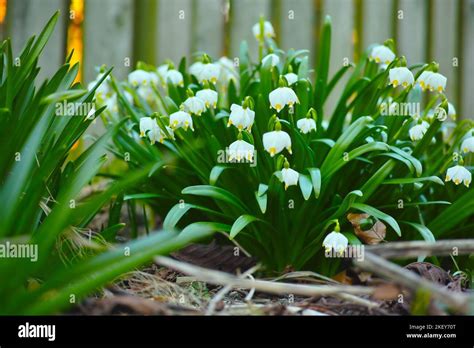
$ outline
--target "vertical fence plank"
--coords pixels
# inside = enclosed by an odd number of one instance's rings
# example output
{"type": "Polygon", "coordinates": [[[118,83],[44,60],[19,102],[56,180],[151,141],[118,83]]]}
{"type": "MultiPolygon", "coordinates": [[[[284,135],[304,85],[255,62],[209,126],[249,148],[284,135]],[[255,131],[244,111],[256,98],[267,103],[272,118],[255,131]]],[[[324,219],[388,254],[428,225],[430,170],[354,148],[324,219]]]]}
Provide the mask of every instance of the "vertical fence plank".
{"type": "Polygon", "coordinates": [[[27,0],[15,1],[10,0],[8,3],[7,17],[8,25],[7,31],[12,40],[13,54],[18,56],[29,38],[33,35],[38,35],[41,31],[48,20],[57,10],[61,10],[61,14],[56,26],[55,30],[41,55],[39,62],[41,69],[39,75],[39,82],[52,75],[64,61],[64,48],[66,28],[65,23],[65,17],[67,13],[67,4],[65,0],[27,0]]]}
{"type": "Polygon", "coordinates": [[[314,49],[312,39],[312,33],[313,25],[315,25],[312,20],[313,11],[312,0],[282,0],[281,27],[281,45],[282,49],[287,50],[291,48],[296,49],[309,49],[313,55],[314,49]]]}
{"type": "Polygon", "coordinates": [[[95,79],[97,75],[96,67],[106,64],[109,67],[114,66],[113,74],[117,77],[121,79],[125,77],[131,68],[132,60],[132,46],[133,24],[132,20],[133,12],[133,0],[86,0],[85,4],[84,29],[84,81],[89,82],[95,79]]]}
{"type": "MultiPolygon", "coordinates": [[[[352,0],[326,0],[323,5],[323,15],[330,15],[332,19],[332,39],[331,48],[330,71],[329,75],[330,77],[334,74],[348,61],[353,61],[353,43],[354,11],[352,0]]],[[[344,85],[347,80],[348,76],[347,74],[337,85],[328,98],[325,109],[325,118],[327,119],[331,114],[341,94],[344,85]]]]}
{"type": "Polygon", "coordinates": [[[243,40],[247,41],[249,45],[249,49],[252,59],[256,60],[258,56],[258,46],[255,38],[252,33],[252,26],[259,21],[260,15],[264,15],[267,21],[270,19],[270,13],[269,9],[270,2],[267,0],[233,0],[230,7],[231,15],[231,55],[234,57],[239,55],[240,42],[243,40]]]}
{"type": "Polygon", "coordinates": [[[193,18],[193,32],[192,45],[193,53],[196,51],[203,51],[205,52],[215,59],[218,59],[222,51],[224,19],[224,2],[221,0],[202,0],[193,2],[195,9],[192,14],[193,18]]]}
{"type": "MultiPolygon", "coordinates": [[[[427,35],[426,16],[427,10],[426,8],[427,2],[423,0],[400,0],[398,11],[403,11],[396,15],[400,15],[398,26],[398,33],[399,41],[398,45],[399,49],[399,54],[406,56],[408,65],[411,65],[426,61],[426,56],[427,44],[426,39],[427,35]]],[[[436,25],[440,25],[438,22],[436,25]]]]}
{"type": "MultiPolygon", "coordinates": [[[[170,59],[177,64],[183,56],[189,56],[191,49],[191,37],[192,15],[193,17],[191,0],[160,0],[158,8],[158,35],[158,63],[161,64],[165,59],[170,59]]],[[[202,21],[209,20],[205,17],[198,20],[202,21]]]]}
{"type": "Polygon", "coordinates": [[[463,56],[460,58],[462,66],[462,86],[461,84],[460,89],[462,104],[462,112],[461,117],[467,119],[467,118],[474,119],[474,99],[473,95],[474,87],[474,39],[474,0],[463,0],[462,5],[462,14],[464,17],[462,21],[463,25],[462,32],[457,34],[462,38],[463,56]]]}
{"type": "Polygon", "coordinates": [[[453,66],[453,58],[459,56],[455,53],[458,38],[456,16],[458,3],[456,1],[434,0],[434,10],[433,27],[434,33],[432,40],[433,55],[432,59],[436,61],[440,64],[440,72],[447,77],[447,83],[446,92],[450,101],[454,104],[456,99],[455,97],[457,92],[456,87],[456,67],[453,66]]]}
{"type": "Polygon", "coordinates": [[[364,0],[363,5],[363,28],[362,49],[365,50],[370,45],[376,43],[382,44],[387,39],[392,38],[393,34],[391,30],[391,24],[396,13],[392,13],[392,0],[364,0]]]}

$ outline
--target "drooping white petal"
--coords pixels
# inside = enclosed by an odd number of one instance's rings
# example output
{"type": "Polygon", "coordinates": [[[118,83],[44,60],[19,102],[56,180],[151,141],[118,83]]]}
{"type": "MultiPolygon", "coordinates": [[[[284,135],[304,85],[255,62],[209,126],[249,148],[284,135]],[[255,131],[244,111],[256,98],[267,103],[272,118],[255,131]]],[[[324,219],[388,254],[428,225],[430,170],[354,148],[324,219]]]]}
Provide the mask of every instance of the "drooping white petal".
{"type": "Polygon", "coordinates": [[[189,72],[197,78],[199,77],[200,73],[203,68],[204,64],[201,62],[200,61],[193,63],[189,68],[189,72]]]}
{"type": "Polygon", "coordinates": [[[173,85],[177,85],[182,87],[184,84],[183,75],[179,71],[172,69],[174,70],[168,70],[166,74],[166,82],[170,80],[173,85]]]}
{"type": "Polygon", "coordinates": [[[140,122],[139,126],[140,130],[140,137],[144,137],[148,131],[152,129],[154,123],[157,121],[149,117],[142,117],[141,119],[140,117],[140,122]]]}
{"type": "Polygon", "coordinates": [[[468,188],[472,180],[472,175],[469,170],[468,170],[464,167],[460,165],[456,165],[448,169],[447,172],[446,176],[445,181],[451,181],[451,180],[457,185],[458,185],[462,183],[468,188]]]}
{"type": "Polygon", "coordinates": [[[467,138],[462,142],[461,148],[464,153],[468,153],[470,152],[474,153],[474,136],[471,136],[467,138]]]}
{"type": "Polygon", "coordinates": [[[241,106],[236,104],[232,104],[230,109],[231,111],[229,118],[228,124],[227,125],[228,127],[232,125],[236,126],[240,130],[245,128],[249,130],[253,126],[255,116],[255,112],[249,108],[244,108],[241,106]]]}
{"type": "Polygon", "coordinates": [[[153,78],[149,72],[142,70],[139,69],[132,72],[128,75],[128,80],[129,82],[133,87],[148,86],[152,83],[153,78]]]}
{"type": "MultiPolygon", "coordinates": [[[[265,21],[263,27],[263,33],[265,38],[270,38],[275,36],[275,32],[273,27],[271,23],[267,21],[265,21]]],[[[252,32],[255,38],[258,40],[262,38],[261,33],[260,27],[260,23],[256,23],[252,28],[252,32]]]]}
{"type": "Polygon", "coordinates": [[[204,101],[199,98],[195,96],[191,96],[193,97],[188,97],[184,103],[183,102],[184,109],[185,111],[196,115],[199,116],[206,110],[206,106],[204,101]]]}
{"type": "Polygon", "coordinates": [[[277,130],[277,131],[268,132],[263,134],[263,144],[265,149],[270,155],[272,158],[276,154],[281,152],[286,148],[291,154],[291,139],[287,132],[277,130]]]}
{"type": "Polygon", "coordinates": [[[278,55],[272,53],[267,55],[262,59],[262,65],[265,65],[270,64],[271,67],[274,67],[278,65],[280,61],[280,59],[278,56],[278,55]],[[267,63],[268,62],[270,63],[267,63]]]}
{"type": "Polygon", "coordinates": [[[213,84],[215,84],[218,80],[220,72],[220,66],[216,64],[212,63],[207,63],[209,64],[203,64],[201,67],[199,72],[197,72],[197,77],[199,82],[201,83],[205,81],[207,81],[213,84]]]}
{"type": "Polygon", "coordinates": [[[291,88],[287,87],[279,87],[271,92],[269,95],[269,100],[272,107],[278,112],[279,112],[283,109],[285,105],[293,106],[296,103],[300,103],[296,94],[291,88]]]}
{"type": "Polygon", "coordinates": [[[312,131],[312,130],[316,130],[316,123],[314,119],[310,118],[303,118],[297,121],[297,126],[301,133],[306,134],[312,131]]]}
{"type": "Polygon", "coordinates": [[[209,89],[204,89],[202,90],[201,90],[196,93],[196,97],[204,101],[206,107],[209,108],[216,108],[217,104],[218,97],[218,93],[216,91],[209,89]]]}
{"type": "Polygon", "coordinates": [[[242,160],[246,160],[250,162],[254,161],[253,160],[254,154],[254,145],[251,144],[242,140],[237,140],[232,143],[227,150],[227,156],[229,157],[229,161],[233,161],[235,159],[239,162],[242,160]]]}
{"type": "Polygon", "coordinates": [[[299,174],[298,172],[290,168],[283,168],[281,171],[283,181],[285,184],[285,190],[290,186],[298,184],[299,174]]]}
{"type": "Polygon", "coordinates": [[[389,78],[390,84],[394,87],[401,86],[405,88],[414,83],[414,78],[413,74],[408,68],[404,67],[398,67],[390,69],[389,74],[389,78]]]}
{"type": "Polygon", "coordinates": [[[326,236],[322,244],[325,249],[326,252],[330,252],[332,250],[336,251],[337,253],[341,253],[347,248],[348,244],[348,240],[343,234],[339,232],[333,231],[326,236]]]}
{"type": "Polygon", "coordinates": [[[422,139],[425,134],[426,133],[429,126],[426,122],[425,123],[416,125],[409,130],[409,134],[410,138],[412,141],[416,141],[422,139]]]}
{"type": "Polygon", "coordinates": [[[283,76],[285,77],[287,81],[289,86],[290,86],[297,82],[298,80],[298,75],[294,73],[288,73],[283,76]]]}
{"type": "Polygon", "coordinates": [[[170,128],[173,129],[182,128],[186,130],[189,128],[194,131],[192,118],[190,114],[184,111],[178,111],[170,115],[170,128]]]}
{"type": "Polygon", "coordinates": [[[387,47],[383,45],[379,45],[374,47],[373,48],[369,56],[369,59],[374,61],[379,64],[383,64],[385,66],[390,64],[395,58],[395,54],[387,47]]]}

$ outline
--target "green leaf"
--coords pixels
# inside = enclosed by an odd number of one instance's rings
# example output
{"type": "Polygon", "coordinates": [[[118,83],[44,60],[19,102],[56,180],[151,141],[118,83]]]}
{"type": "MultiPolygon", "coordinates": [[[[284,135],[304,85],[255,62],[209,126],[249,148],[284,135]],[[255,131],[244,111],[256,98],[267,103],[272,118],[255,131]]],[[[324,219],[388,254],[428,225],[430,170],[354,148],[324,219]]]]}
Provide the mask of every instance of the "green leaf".
{"type": "Polygon", "coordinates": [[[417,230],[425,241],[430,242],[436,242],[435,236],[433,234],[429,228],[424,225],[407,221],[401,221],[399,222],[410,226],[417,230]]]}
{"type": "Polygon", "coordinates": [[[229,168],[229,167],[218,165],[217,165],[213,167],[210,173],[209,180],[209,184],[211,185],[215,185],[219,177],[225,169],[229,168]]]}
{"type": "Polygon", "coordinates": [[[267,194],[259,194],[258,190],[257,192],[256,190],[255,195],[256,199],[262,214],[265,214],[267,207],[267,194]]]}
{"type": "Polygon", "coordinates": [[[318,198],[320,194],[321,188],[321,174],[319,169],[317,168],[308,168],[309,174],[310,172],[311,179],[315,194],[315,197],[318,198]]]}
{"type": "Polygon", "coordinates": [[[385,180],[382,184],[398,185],[399,184],[403,185],[404,184],[410,184],[422,182],[426,182],[426,181],[435,183],[439,185],[443,185],[444,187],[444,183],[439,177],[435,176],[428,176],[430,177],[412,178],[405,178],[391,179],[385,180]]]}
{"type": "Polygon", "coordinates": [[[259,219],[251,215],[241,215],[238,219],[237,218],[231,228],[230,234],[230,238],[231,240],[235,238],[237,234],[241,232],[245,227],[251,223],[259,220],[259,219]]]}
{"type": "Polygon", "coordinates": [[[399,226],[395,219],[389,215],[384,213],[381,211],[371,206],[365,204],[359,203],[354,203],[350,206],[353,208],[364,212],[380,220],[384,221],[392,227],[398,235],[399,236],[401,236],[401,231],[399,226]]]}
{"type": "Polygon", "coordinates": [[[246,207],[238,197],[226,190],[221,188],[208,185],[198,185],[194,186],[189,186],[182,190],[182,194],[187,194],[208,197],[231,204],[233,206],[239,209],[247,211],[248,210],[246,207]]]}
{"type": "Polygon", "coordinates": [[[304,174],[300,174],[299,177],[299,185],[303,196],[305,200],[308,200],[310,198],[313,187],[310,177],[304,174]]]}

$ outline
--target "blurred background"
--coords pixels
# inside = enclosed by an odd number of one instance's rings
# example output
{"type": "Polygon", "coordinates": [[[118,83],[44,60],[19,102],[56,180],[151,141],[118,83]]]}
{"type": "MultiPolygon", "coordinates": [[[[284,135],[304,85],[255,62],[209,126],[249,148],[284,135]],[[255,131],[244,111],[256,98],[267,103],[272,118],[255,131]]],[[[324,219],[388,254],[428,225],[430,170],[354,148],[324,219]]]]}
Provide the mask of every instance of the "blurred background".
{"type": "Polygon", "coordinates": [[[61,20],[39,64],[43,67],[41,78],[47,77],[61,65],[67,53],[75,49],[73,60],[82,62],[80,81],[87,83],[97,76],[97,67],[103,64],[114,67],[114,74],[123,79],[139,60],[158,65],[168,58],[177,64],[183,55],[191,59],[194,51],[207,51],[213,58],[238,56],[239,42],[244,39],[248,41],[255,60],[257,47],[251,29],[262,14],[272,22],[277,34],[276,40],[281,48],[309,49],[313,59],[318,42],[319,27],[326,15],[332,16],[333,30],[331,72],[337,71],[346,60],[356,61],[367,46],[373,43],[381,43],[390,36],[396,40],[399,52],[407,57],[409,65],[434,60],[440,62],[440,71],[448,77],[447,94],[461,118],[474,118],[474,0],[0,0],[0,35],[2,39],[12,37],[16,55],[30,36],[38,33],[55,10],[61,10],[61,20]]]}

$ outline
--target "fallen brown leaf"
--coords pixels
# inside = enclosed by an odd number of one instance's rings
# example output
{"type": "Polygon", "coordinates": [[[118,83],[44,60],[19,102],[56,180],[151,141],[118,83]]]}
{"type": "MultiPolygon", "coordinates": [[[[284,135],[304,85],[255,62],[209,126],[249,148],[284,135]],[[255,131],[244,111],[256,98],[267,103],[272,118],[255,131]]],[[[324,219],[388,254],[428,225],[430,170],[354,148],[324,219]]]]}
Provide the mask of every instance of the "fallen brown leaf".
{"type": "Polygon", "coordinates": [[[373,226],[368,230],[362,230],[361,225],[361,220],[369,218],[371,215],[363,213],[365,214],[348,213],[347,218],[354,228],[355,233],[361,240],[367,244],[372,245],[377,244],[384,240],[386,235],[386,227],[381,221],[377,220],[373,226]]]}

